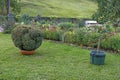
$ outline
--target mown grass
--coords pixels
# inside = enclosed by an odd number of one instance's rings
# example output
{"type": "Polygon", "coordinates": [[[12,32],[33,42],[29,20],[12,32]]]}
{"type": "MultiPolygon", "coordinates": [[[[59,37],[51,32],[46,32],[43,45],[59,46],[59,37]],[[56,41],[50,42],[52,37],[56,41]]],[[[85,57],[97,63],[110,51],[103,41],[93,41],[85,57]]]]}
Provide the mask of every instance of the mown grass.
{"type": "Polygon", "coordinates": [[[11,38],[9,34],[0,34],[0,80],[120,80],[120,55],[110,54],[108,53],[106,57],[105,65],[100,66],[96,65],[90,64],[89,55],[90,51],[89,50],[81,49],[80,47],[70,46],[65,44],[55,43],[50,41],[44,40],[43,43],[40,48],[37,49],[35,54],[33,55],[28,56],[26,55],[22,55],[19,53],[19,49],[15,48],[13,44],[11,38]]]}
{"type": "Polygon", "coordinates": [[[22,8],[21,16],[23,14],[28,14],[32,16],[37,16],[35,15],[41,14],[42,16],[46,16],[53,17],[51,16],[60,17],[65,17],[80,18],[90,18],[95,11],[96,11],[97,7],[97,3],[93,2],[95,1],[87,0],[21,0],[21,3],[20,1],[22,8]]]}

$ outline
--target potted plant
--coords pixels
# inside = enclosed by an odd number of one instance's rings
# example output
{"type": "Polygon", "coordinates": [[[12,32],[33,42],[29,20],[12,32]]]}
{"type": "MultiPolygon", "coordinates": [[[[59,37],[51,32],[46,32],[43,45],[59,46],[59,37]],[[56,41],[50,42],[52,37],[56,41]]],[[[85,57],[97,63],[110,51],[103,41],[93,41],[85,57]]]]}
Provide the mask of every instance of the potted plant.
{"type": "Polygon", "coordinates": [[[41,32],[38,28],[29,26],[27,25],[21,25],[17,26],[17,27],[13,29],[12,34],[12,38],[14,45],[20,49],[22,54],[33,54],[35,52],[35,48],[36,49],[41,45],[42,41],[42,36],[41,32]]]}
{"type": "Polygon", "coordinates": [[[103,65],[105,61],[106,52],[105,54],[105,52],[100,50],[100,45],[102,37],[102,32],[103,34],[106,30],[106,28],[104,27],[99,26],[98,29],[98,33],[100,33],[98,40],[97,50],[92,50],[90,53],[90,63],[98,65],[103,65]]]}

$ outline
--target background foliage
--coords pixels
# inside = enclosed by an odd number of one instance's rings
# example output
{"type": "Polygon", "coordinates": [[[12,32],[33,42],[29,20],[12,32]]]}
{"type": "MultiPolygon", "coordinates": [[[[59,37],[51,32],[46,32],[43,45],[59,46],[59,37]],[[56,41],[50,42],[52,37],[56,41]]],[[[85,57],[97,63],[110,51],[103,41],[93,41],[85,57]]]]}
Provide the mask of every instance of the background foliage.
{"type": "Polygon", "coordinates": [[[93,18],[102,23],[109,21],[112,21],[113,22],[119,19],[120,15],[119,16],[120,12],[120,1],[118,0],[97,0],[98,4],[98,8],[97,12],[93,15],[93,18]]]}

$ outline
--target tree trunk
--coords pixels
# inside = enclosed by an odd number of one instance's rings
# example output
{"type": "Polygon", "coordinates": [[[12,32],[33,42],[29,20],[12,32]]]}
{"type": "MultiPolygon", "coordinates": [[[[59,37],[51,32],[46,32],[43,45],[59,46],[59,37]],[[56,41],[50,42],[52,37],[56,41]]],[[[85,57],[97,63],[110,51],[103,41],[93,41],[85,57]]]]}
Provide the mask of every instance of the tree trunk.
{"type": "Polygon", "coordinates": [[[97,51],[97,53],[99,53],[101,40],[101,35],[98,40],[97,51]]]}
{"type": "Polygon", "coordinates": [[[10,12],[10,0],[7,0],[7,14],[11,13],[10,12]]]}

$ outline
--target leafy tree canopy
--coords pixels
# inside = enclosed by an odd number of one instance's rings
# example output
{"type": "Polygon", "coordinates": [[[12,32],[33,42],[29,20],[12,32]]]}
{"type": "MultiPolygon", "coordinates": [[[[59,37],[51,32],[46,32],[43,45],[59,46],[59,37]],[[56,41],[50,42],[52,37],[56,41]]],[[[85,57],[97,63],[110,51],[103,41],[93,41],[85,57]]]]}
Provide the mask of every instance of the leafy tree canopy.
{"type": "Polygon", "coordinates": [[[112,21],[113,22],[120,19],[120,0],[97,0],[98,4],[98,8],[97,12],[93,15],[93,18],[102,23],[109,21],[112,21]]]}
{"type": "MultiPolygon", "coordinates": [[[[21,10],[20,4],[19,4],[18,0],[10,0],[10,11],[15,14],[18,14],[21,10]]],[[[6,15],[7,13],[7,7],[9,7],[9,5],[7,3],[8,0],[0,0],[0,15],[6,15]]]]}

